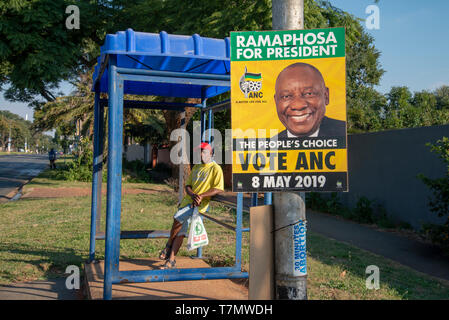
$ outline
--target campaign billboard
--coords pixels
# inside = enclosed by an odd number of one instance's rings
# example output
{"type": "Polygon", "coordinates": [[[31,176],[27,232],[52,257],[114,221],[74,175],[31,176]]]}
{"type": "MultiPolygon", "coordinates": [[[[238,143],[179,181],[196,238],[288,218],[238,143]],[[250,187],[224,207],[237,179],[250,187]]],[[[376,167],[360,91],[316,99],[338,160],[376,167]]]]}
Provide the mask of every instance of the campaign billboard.
{"type": "Polygon", "coordinates": [[[309,191],[348,191],[346,104],[345,34],[344,28],[327,28],[329,29],[231,32],[231,115],[233,146],[233,158],[232,171],[234,192],[309,191]]]}

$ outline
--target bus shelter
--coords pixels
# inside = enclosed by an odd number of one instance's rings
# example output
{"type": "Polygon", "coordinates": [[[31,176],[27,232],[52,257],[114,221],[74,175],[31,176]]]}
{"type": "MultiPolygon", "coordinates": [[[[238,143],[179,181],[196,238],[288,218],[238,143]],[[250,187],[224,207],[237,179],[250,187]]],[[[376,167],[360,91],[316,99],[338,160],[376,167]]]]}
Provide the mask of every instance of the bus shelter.
{"type": "MultiPolygon", "coordinates": [[[[94,115],[94,157],[93,170],[89,262],[95,262],[95,252],[96,240],[105,240],[104,283],[103,299],[112,299],[112,284],[128,282],[152,282],[215,279],[248,278],[248,273],[241,270],[242,252],[242,233],[250,230],[242,228],[243,194],[237,193],[236,227],[230,226],[211,218],[211,220],[233,230],[236,236],[235,265],[231,267],[189,268],[137,271],[119,271],[120,239],[142,239],[169,238],[169,230],[146,230],[122,231],[120,227],[121,213],[122,154],[123,142],[123,108],[163,109],[179,111],[182,118],[187,106],[201,109],[201,138],[207,129],[213,129],[213,113],[230,107],[229,99],[208,107],[206,100],[230,90],[230,38],[220,39],[205,38],[196,34],[189,36],[168,34],[162,30],[160,34],[137,32],[130,29],[107,35],[93,75],[93,86],[91,90],[95,92],[94,115]],[[105,231],[100,231],[102,170],[105,126],[104,115],[107,107],[108,142],[107,165],[106,224],[105,231]],[[193,98],[202,99],[200,104],[139,101],[124,100],[124,94],[193,98]],[[107,93],[108,99],[100,99],[100,93],[107,93]]],[[[265,204],[271,204],[271,193],[265,195],[265,204]]],[[[257,205],[257,194],[252,194],[252,205],[257,205]]],[[[197,257],[201,257],[202,251],[198,248],[197,257]]],[[[184,188],[180,180],[180,193],[184,188]]],[[[212,140],[210,132],[207,141],[212,140]]],[[[185,127],[185,123],[180,124],[185,127]]]]}

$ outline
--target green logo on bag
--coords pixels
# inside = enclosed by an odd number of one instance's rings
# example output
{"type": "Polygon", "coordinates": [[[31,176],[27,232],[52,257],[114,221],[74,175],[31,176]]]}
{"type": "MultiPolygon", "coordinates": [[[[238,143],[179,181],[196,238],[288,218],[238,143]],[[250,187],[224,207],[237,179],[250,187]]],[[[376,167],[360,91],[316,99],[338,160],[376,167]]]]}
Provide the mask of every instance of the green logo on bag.
{"type": "Polygon", "coordinates": [[[202,227],[201,223],[197,223],[195,226],[195,234],[196,236],[200,235],[203,231],[203,227],[202,227]]]}

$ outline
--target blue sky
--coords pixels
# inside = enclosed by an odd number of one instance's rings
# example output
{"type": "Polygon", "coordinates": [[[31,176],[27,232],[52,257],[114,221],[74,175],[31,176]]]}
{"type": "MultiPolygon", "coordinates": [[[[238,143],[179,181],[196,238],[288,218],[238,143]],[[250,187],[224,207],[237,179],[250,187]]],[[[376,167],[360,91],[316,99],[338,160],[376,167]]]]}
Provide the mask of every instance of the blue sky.
{"type": "MultiPolygon", "coordinates": [[[[376,89],[383,93],[388,92],[392,86],[407,86],[411,91],[432,90],[444,84],[449,85],[449,0],[380,0],[378,4],[380,16],[380,30],[366,30],[375,38],[375,46],[381,53],[380,62],[382,67],[386,72],[376,89]]],[[[329,0],[333,5],[358,17],[364,19],[369,15],[365,13],[366,6],[374,4],[374,0],[329,0]]],[[[0,92],[0,110],[9,110],[23,117],[28,113],[28,119],[32,120],[33,110],[22,103],[7,103],[0,92]]],[[[71,86],[66,83],[61,86],[61,90],[67,94],[71,92],[71,86]]]]}
{"type": "MultiPolygon", "coordinates": [[[[431,0],[427,1],[417,0],[381,0],[376,4],[379,8],[380,20],[380,30],[366,30],[375,38],[375,46],[382,54],[380,58],[381,67],[386,71],[379,85],[376,89],[383,93],[388,92],[392,86],[407,86],[411,91],[432,90],[444,84],[449,85],[449,21],[448,17],[449,9],[449,0],[431,0]]],[[[358,17],[364,19],[369,15],[365,13],[366,6],[374,4],[374,0],[329,0],[333,5],[358,17]]]]}

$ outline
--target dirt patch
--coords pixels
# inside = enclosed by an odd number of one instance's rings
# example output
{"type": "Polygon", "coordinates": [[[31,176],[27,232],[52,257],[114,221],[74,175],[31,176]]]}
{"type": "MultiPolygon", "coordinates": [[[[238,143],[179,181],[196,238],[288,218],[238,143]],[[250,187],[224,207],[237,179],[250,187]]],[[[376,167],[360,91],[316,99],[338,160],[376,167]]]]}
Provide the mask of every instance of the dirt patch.
{"type": "MultiPolygon", "coordinates": [[[[72,187],[70,188],[30,188],[26,190],[22,197],[23,198],[53,198],[70,197],[74,197],[91,196],[91,188],[86,188],[72,187]]],[[[125,188],[122,190],[122,194],[155,194],[165,192],[168,190],[160,190],[148,188],[125,188]]],[[[106,190],[102,189],[102,195],[106,195],[106,190]]]]}

